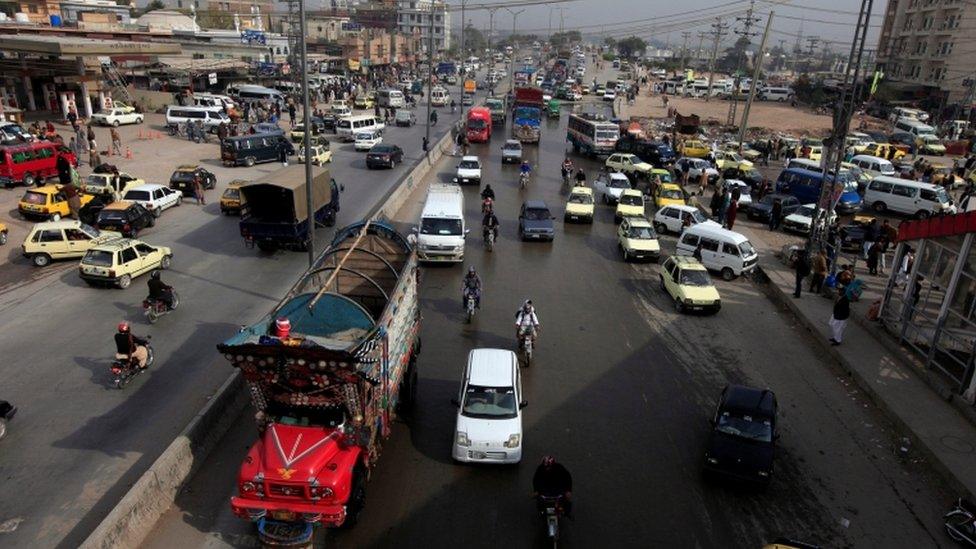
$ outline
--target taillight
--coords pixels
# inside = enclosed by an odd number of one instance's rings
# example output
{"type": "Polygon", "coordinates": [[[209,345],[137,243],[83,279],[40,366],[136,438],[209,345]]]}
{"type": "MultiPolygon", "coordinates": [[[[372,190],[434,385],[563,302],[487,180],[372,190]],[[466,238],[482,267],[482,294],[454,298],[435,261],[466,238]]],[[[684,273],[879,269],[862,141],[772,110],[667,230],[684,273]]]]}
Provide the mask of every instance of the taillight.
{"type": "Polygon", "coordinates": [[[121,369],[118,367],[113,366],[111,369],[111,371],[112,373],[117,375],[121,373],[121,369]]]}

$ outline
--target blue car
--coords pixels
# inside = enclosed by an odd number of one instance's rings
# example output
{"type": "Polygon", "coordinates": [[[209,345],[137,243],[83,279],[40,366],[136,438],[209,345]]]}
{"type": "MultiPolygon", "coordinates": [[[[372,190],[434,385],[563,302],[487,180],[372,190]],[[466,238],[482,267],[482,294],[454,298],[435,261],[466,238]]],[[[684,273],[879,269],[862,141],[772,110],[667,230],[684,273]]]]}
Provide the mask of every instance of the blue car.
{"type": "MultiPolygon", "coordinates": [[[[798,168],[789,168],[782,171],[777,180],[775,189],[777,193],[792,195],[802,204],[818,202],[825,177],[823,172],[798,168]]],[[[842,171],[839,182],[840,195],[837,201],[835,210],[839,213],[853,213],[859,211],[863,205],[863,201],[857,190],[857,184],[850,172],[842,171]]],[[[831,182],[832,177],[827,177],[827,182],[831,182]]]]}

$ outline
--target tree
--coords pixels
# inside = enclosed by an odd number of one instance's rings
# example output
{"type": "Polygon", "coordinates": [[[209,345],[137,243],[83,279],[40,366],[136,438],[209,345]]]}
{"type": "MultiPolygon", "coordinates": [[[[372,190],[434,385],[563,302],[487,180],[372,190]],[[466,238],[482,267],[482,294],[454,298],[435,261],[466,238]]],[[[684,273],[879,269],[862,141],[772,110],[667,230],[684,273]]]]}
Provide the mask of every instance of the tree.
{"type": "MultiPolygon", "coordinates": [[[[480,30],[469,24],[464,29],[464,43],[465,49],[469,52],[481,53],[486,47],[487,43],[485,36],[480,30]]],[[[459,36],[457,40],[461,40],[459,36]]]]}
{"type": "Polygon", "coordinates": [[[743,36],[737,39],[733,46],[724,50],[723,55],[716,63],[716,69],[720,72],[731,74],[738,70],[740,61],[745,59],[745,52],[748,48],[750,43],[749,39],[743,36]]]}
{"type": "Polygon", "coordinates": [[[558,32],[553,34],[550,38],[550,42],[552,45],[557,47],[568,44],[581,41],[582,37],[580,32],[575,30],[560,33],[558,32]]]}
{"type": "Polygon", "coordinates": [[[160,0],[151,0],[144,9],[144,14],[152,11],[157,10],[165,9],[166,5],[160,0]]]}
{"type": "Polygon", "coordinates": [[[645,40],[635,36],[631,36],[616,43],[616,49],[621,56],[627,58],[634,58],[643,55],[647,48],[647,44],[645,40]]]}
{"type": "Polygon", "coordinates": [[[603,42],[603,43],[608,49],[613,50],[616,48],[617,42],[613,37],[606,37],[603,42]]]}

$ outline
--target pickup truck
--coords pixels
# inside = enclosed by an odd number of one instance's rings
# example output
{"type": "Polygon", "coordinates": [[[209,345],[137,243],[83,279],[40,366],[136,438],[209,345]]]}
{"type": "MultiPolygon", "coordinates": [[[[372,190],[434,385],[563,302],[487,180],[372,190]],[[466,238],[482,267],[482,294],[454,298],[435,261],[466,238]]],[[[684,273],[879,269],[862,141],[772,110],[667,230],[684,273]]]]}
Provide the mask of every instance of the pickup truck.
{"type": "Polygon", "coordinates": [[[261,251],[272,251],[279,248],[306,250],[313,224],[334,225],[339,208],[339,194],[342,189],[331,177],[328,169],[313,166],[312,191],[314,220],[309,220],[307,210],[304,165],[296,164],[240,186],[241,210],[240,233],[248,246],[256,245],[261,251]]]}
{"type": "Polygon", "coordinates": [[[314,526],[333,528],[354,526],[364,506],[368,480],[380,457],[381,448],[399,414],[409,411],[417,397],[420,314],[418,295],[419,272],[416,254],[409,241],[384,222],[358,222],[338,231],[332,243],[269,314],[216,347],[224,357],[241,370],[256,411],[258,439],[244,457],[237,478],[237,495],[230,499],[235,516],[256,523],[259,540],[267,545],[295,547],[310,541],[314,526]]]}

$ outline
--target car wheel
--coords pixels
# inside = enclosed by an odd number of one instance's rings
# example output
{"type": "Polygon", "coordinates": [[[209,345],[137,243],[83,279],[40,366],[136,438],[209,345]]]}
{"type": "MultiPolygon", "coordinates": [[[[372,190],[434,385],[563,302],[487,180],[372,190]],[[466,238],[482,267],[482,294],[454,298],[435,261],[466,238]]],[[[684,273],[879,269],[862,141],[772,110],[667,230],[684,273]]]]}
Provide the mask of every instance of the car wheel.
{"type": "Polygon", "coordinates": [[[25,173],[23,177],[23,182],[24,186],[29,187],[34,186],[36,182],[36,181],[33,175],[29,173],[25,173]]]}
{"type": "Polygon", "coordinates": [[[730,281],[735,278],[735,274],[733,270],[728,267],[722,268],[721,275],[724,281],[730,281]]]}
{"type": "Polygon", "coordinates": [[[253,157],[247,157],[245,160],[245,165],[248,167],[253,167],[255,164],[255,158],[253,157]]]}
{"type": "Polygon", "coordinates": [[[131,283],[131,276],[127,274],[119,278],[117,282],[118,288],[123,289],[128,288],[131,283]]]}
{"type": "Polygon", "coordinates": [[[622,257],[624,262],[629,262],[630,258],[629,254],[626,249],[622,249],[622,257]]]}
{"type": "Polygon", "coordinates": [[[135,119],[136,124],[140,124],[143,123],[143,118],[141,117],[139,117],[135,119]]]}
{"type": "Polygon", "coordinates": [[[655,226],[655,230],[660,234],[666,234],[667,232],[667,226],[663,223],[656,223],[655,226]]]}
{"type": "Polygon", "coordinates": [[[41,254],[36,254],[31,257],[31,260],[34,266],[39,267],[44,267],[50,264],[51,260],[50,256],[46,254],[40,253],[41,254]]]}
{"type": "Polygon", "coordinates": [[[172,257],[168,255],[165,255],[160,262],[160,268],[165,270],[170,268],[172,263],[172,257]]]}
{"type": "Polygon", "coordinates": [[[0,245],[4,245],[6,244],[8,240],[8,236],[7,232],[3,231],[5,232],[0,232],[0,245]]]}
{"type": "Polygon", "coordinates": [[[181,206],[183,199],[182,193],[177,199],[175,205],[176,206],[178,207],[181,206]]]}
{"type": "Polygon", "coordinates": [[[878,201],[880,202],[875,202],[872,206],[875,211],[879,213],[881,213],[885,211],[887,207],[885,203],[878,201]]]}
{"type": "Polygon", "coordinates": [[[679,298],[675,298],[674,304],[676,312],[680,313],[684,313],[685,311],[685,307],[683,303],[679,298]]]}
{"type": "Polygon", "coordinates": [[[395,169],[396,165],[396,161],[395,160],[391,160],[390,167],[390,169],[395,169]]]}
{"type": "Polygon", "coordinates": [[[146,227],[154,227],[156,223],[156,219],[154,216],[150,216],[146,223],[146,227]]]}
{"type": "Polygon", "coordinates": [[[162,211],[161,207],[157,207],[151,211],[152,215],[157,218],[161,216],[162,211]]]}
{"type": "Polygon", "coordinates": [[[666,292],[666,288],[664,279],[663,275],[659,275],[659,285],[661,290],[666,292]]]}
{"type": "Polygon", "coordinates": [[[116,120],[112,123],[113,127],[118,127],[120,124],[119,120],[116,120]]]}

